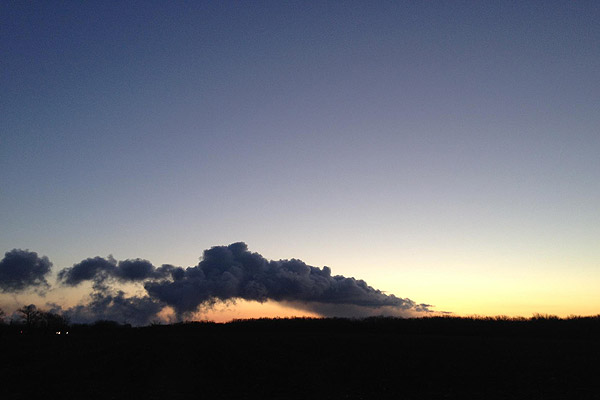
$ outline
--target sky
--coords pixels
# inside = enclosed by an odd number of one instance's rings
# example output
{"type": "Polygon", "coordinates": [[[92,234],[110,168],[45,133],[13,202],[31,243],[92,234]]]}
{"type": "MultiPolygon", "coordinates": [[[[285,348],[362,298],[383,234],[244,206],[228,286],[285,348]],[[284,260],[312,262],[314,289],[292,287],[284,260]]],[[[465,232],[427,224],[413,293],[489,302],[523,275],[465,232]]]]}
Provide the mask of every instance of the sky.
{"type": "MultiPolygon", "coordinates": [[[[0,307],[7,309],[31,302],[43,307],[73,307],[88,303],[92,284],[106,282],[125,285],[127,296],[146,296],[148,281],[125,282],[117,272],[118,261],[141,258],[152,263],[152,272],[162,264],[195,269],[206,249],[241,242],[267,260],[299,259],[322,272],[327,265],[333,274],[364,281],[377,293],[460,315],[600,314],[600,41],[600,5],[594,1],[414,1],[119,2],[75,3],[49,2],[2,2],[0,12],[0,253],[26,249],[52,262],[50,269],[39,269],[49,286],[40,291],[40,279],[23,288],[7,283],[0,292],[0,307]],[[116,261],[80,285],[70,286],[57,275],[90,257],[110,257],[116,261]]],[[[262,305],[252,299],[226,296],[196,316],[216,320],[262,316],[321,315],[319,309],[273,295],[262,305]]]]}

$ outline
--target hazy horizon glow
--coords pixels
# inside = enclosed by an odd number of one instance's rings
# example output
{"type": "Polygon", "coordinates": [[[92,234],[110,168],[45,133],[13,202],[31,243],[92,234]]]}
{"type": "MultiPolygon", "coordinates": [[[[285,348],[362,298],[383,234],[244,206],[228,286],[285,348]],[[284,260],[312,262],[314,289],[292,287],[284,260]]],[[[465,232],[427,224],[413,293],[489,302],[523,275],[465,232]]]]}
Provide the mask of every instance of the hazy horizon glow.
{"type": "MultiPolygon", "coordinates": [[[[493,2],[380,2],[376,4],[314,2],[118,4],[7,3],[0,5],[2,29],[0,89],[0,252],[26,248],[53,261],[51,284],[57,272],[88,257],[113,255],[118,260],[137,258],[184,267],[196,265],[203,249],[243,241],[270,260],[298,258],[315,267],[327,266],[340,275],[364,280],[374,288],[460,315],[530,315],[534,313],[594,315],[600,313],[600,69],[600,6],[593,1],[527,3],[493,2]]],[[[43,299],[30,294],[0,294],[0,308],[26,302],[76,304],[88,294],[82,289],[56,289],[43,299]]],[[[288,315],[293,309],[244,302],[240,307],[206,315],[288,315]]]]}

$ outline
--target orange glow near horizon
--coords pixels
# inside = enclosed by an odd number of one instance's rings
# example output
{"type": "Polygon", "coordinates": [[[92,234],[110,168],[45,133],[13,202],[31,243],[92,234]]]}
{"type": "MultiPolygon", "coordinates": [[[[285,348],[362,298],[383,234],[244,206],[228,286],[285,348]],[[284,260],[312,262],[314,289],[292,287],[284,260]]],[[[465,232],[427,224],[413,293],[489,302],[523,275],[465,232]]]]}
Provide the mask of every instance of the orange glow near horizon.
{"type": "Polygon", "coordinates": [[[277,318],[308,317],[321,317],[320,315],[309,311],[296,309],[288,307],[274,301],[268,301],[264,303],[260,303],[255,301],[238,300],[234,303],[224,303],[216,305],[211,309],[199,311],[190,319],[195,320],[205,320],[217,322],[227,322],[237,319],[277,318]]]}

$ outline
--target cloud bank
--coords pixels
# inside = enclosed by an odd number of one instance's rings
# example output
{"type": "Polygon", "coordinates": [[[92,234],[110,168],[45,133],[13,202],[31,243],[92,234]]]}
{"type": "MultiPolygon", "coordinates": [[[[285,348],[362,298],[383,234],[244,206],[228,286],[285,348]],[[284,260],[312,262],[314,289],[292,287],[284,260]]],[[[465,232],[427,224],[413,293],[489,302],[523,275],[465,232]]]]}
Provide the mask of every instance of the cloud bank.
{"type": "Polygon", "coordinates": [[[385,307],[396,310],[398,315],[403,313],[428,311],[428,305],[415,303],[411,300],[388,295],[368,285],[365,281],[332,274],[329,267],[318,268],[308,265],[298,259],[271,261],[267,260],[258,253],[249,252],[246,243],[239,242],[226,246],[217,246],[205,251],[199,265],[184,270],[176,268],[171,270],[171,279],[146,282],[144,286],[150,296],[170,305],[180,314],[196,310],[200,305],[236,299],[254,300],[260,302],[271,300],[299,305],[304,309],[319,312],[325,309],[322,305],[328,305],[326,315],[335,315],[337,311],[347,315],[348,306],[358,310],[367,310],[371,313],[385,307]]]}
{"type": "MultiPolygon", "coordinates": [[[[62,312],[74,322],[90,322],[100,319],[108,319],[140,325],[146,324],[158,318],[158,314],[166,307],[171,307],[179,320],[189,317],[199,310],[224,302],[236,301],[240,299],[259,302],[276,301],[298,309],[308,310],[326,316],[360,317],[376,315],[411,316],[431,311],[429,304],[418,304],[409,299],[386,294],[370,286],[363,280],[336,275],[327,266],[320,268],[311,266],[298,259],[270,261],[259,254],[249,251],[245,243],[239,242],[224,246],[216,246],[204,251],[200,261],[196,266],[184,268],[166,264],[158,267],[144,259],[115,260],[112,256],[88,258],[58,272],[57,279],[62,286],[74,287],[86,282],[93,283],[88,303],[65,309],[55,305],[54,310],[62,312]],[[127,283],[137,283],[144,287],[145,294],[127,298],[119,286],[127,283]]],[[[49,271],[52,264],[45,257],[39,258],[36,253],[13,250],[7,254],[0,267],[0,288],[5,291],[21,290],[27,287],[49,287],[44,277],[49,271]]]]}

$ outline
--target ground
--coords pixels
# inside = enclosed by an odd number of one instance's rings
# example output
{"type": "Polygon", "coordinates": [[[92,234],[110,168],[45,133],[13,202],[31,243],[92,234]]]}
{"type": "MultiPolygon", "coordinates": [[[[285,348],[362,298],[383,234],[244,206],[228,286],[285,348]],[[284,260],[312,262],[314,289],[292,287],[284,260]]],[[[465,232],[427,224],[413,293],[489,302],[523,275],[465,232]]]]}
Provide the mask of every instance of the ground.
{"type": "Polygon", "coordinates": [[[2,359],[1,368],[3,398],[22,399],[58,393],[62,399],[86,398],[103,399],[181,399],[185,398],[218,399],[274,398],[281,399],[466,399],[600,399],[600,384],[596,372],[600,354],[599,321],[478,321],[450,319],[416,320],[373,319],[366,321],[304,319],[250,321],[227,324],[185,324],[136,328],[112,326],[72,327],[68,335],[3,333],[1,348],[2,359]]]}

